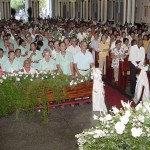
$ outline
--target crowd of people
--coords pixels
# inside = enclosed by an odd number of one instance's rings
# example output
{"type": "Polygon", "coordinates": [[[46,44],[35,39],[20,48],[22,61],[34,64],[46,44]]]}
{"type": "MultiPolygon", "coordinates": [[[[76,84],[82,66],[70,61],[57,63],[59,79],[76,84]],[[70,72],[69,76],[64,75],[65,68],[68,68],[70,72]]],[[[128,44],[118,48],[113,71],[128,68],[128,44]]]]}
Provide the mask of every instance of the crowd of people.
{"type": "Polygon", "coordinates": [[[98,61],[99,65],[103,75],[107,74],[106,73],[106,57],[110,56],[112,60],[111,66],[114,70],[114,81],[116,84],[118,83],[119,61],[129,60],[131,63],[130,69],[131,85],[131,93],[134,94],[136,81],[136,68],[140,68],[145,62],[145,60],[150,60],[150,33],[148,30],[147,26],[138,24],[139,25],[133,26],[130,24],[121,25],[108,23],[102,24],[100,22],[92,21],[86,22],[79,20],[66,20],[62,18],[53,18],[51,19],[38,19],[35,21],[24,23],[22,21],[10,20],[7,21],[3,20],[0,23],[0,64],[1,74],[12,74],[21,71],[25,73],[36,73],[40,71],[56,71],[73,77],[78,76],[82,76],[87,75],[92,67],[94,67],[95,62],[98,61]],[[97,58],[95,52],[99,53],[97,58]],[[93,51],[89,51],[90,48],[93,51]]]}

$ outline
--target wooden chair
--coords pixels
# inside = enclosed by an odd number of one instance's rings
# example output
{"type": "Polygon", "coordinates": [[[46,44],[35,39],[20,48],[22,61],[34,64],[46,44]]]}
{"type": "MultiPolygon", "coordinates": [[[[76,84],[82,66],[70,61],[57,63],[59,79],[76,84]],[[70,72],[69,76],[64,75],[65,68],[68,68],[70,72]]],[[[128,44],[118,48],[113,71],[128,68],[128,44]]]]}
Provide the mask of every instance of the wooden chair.
{"type": "Polygon", "coordinates": [[[113,76],[114,72],[112,66],[111,68],[112,58],[110,56],[106,56],[106,76],[105,76],[107,81],[110,82],[112,82],[113,78],[113,76]]]}
{"type": "Polygon", "coordinates": [[[120,61],[119,64],[119,72],[118,81],[118,85],[121,90],[125,91],[126,88],[128,83],[130,80],[130,76],[127,72],[131,71],[130,70],[130,62],[126,60],[122,61],[120,61]]]}

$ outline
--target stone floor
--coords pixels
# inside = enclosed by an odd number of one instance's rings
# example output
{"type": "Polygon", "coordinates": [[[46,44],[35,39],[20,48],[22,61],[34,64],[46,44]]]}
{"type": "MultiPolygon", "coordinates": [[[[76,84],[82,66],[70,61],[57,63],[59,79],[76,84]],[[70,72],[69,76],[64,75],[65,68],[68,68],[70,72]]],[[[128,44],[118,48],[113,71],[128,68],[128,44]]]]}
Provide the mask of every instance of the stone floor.
{"type": "Polygon", "coordinates": [[[19,120],[15,121],[15,114],[10,115],[8,118],[0,118],[0,150],[77,150],[78,148],[76,144],[76,141],[75,134],[79,133],[83,131],[83,129],[91,127],[96,123],[94,122],[93,121],[92,105],[91,103],[89,104],[81,104],[78,106],[70,107],[72,106],[65,106],[65,108],[58,108],[52,109],[52,111],[49,117],[49,123],[44,125],[41,121],[41,113],[37,112],[35,117],[31,120],[27,119],[25,114],[23,113],[20,115],[19,120]]]}

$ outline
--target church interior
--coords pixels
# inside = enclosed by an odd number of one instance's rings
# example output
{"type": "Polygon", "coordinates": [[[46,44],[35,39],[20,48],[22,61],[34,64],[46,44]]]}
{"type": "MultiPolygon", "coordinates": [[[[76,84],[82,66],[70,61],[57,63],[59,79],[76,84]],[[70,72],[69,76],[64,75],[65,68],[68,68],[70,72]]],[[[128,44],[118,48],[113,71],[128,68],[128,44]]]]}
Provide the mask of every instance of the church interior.
{"type": "Polygon", "coordinates": [[[150,150],[150,86],[150,0],[0,0],[0,150],[127,150],[150,150]]]}

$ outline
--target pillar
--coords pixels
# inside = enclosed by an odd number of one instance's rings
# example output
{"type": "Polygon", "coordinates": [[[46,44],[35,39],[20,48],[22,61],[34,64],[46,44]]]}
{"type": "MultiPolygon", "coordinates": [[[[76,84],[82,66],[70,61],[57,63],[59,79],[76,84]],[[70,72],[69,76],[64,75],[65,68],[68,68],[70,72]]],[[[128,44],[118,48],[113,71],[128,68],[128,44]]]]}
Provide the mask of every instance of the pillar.
{"type": "Polygon", "coordinates": [[[126,7],[127,9],[126,0],[122,1],[124,2],[124,6],[123,15],[123,24],[125,24],[126,20],[126,11],[127,11],[126,7]]]}
{"type": "Polygon", "coordinates": [[[107,22],[107,8],[108,4],[107,6],[108,1],[106,0],[105,0],[104,5],[104,22],[107,22]]]}
{"type": "Polygon", "coordinates": [[[104,16],[103,12],[104,8],[104,0],[101,0],[101,22],[105,21],[104,20],[104,16]]]}
{"type": "Polygon", "coordinates": [[[132,8],[131,13],[132,11],[131,21],[132,25],[134,25],[135,15],[135,0],[132,0],[132,8]]]}
{"type": "Polygon", "coordinates": [[[127,0],[127,4],[128,2],[127,7],[127,23],[130,23],[131,17],[130,19],[131,13],[131,0],[127,0]]]}
{"type": "Polygon", "coordinates": [[[98,0],[98,22],[100,20],[100,16],[101,6],[101,0],[98,0]]]}

